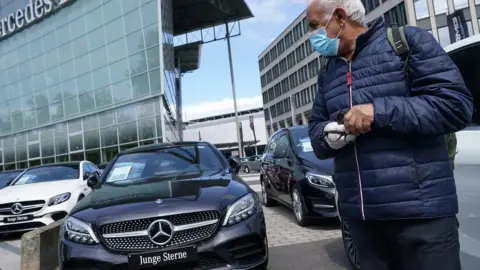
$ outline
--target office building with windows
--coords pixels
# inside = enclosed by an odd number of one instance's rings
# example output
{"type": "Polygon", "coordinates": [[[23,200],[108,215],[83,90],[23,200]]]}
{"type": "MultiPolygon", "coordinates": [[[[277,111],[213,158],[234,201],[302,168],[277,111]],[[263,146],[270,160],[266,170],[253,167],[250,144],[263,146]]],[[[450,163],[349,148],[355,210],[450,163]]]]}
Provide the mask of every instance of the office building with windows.
{"type": "MultiPolygon", "coordinates": [[[[222,23],[233,18],[225,18],[225,12],[213,13],[215,3],[186,0],[0,0],[0,170],[19,169],[49,163],[87,159],[95,163],[107,162],[124,149],[152,143],[181,140],[178,125],[176,108],[181,96],[178,81],[182,72],[191,71],[198,67],[199,43],[174,46],[174,37],[199,29],[218,20],[222,23]],[[186,51],[188,60],[183,66],[177,62],[186,51]],[[191,15],[199,9],[204,11],[202,17],[191,15]]],[[[252,16],[247,6],[247,17],[252,16]]]]}
{"type": "MultiPolygon", "coordinates": [[[[303,12],[259,55],[259,65],[265,118],[267,131],[269,136],[280,128],[296,125],[304,125],[308,123],[312,105],[317,89],[317,77],[319,70],[319,54],[313,51],[308,40],[308,26],[305,12],[303,12]]],[[[467,25],[467,36],[479,35],[480,13],[480,0],[385,0],[362,0],[366,10],[367,23],[382,15],[388,25],[414,25],[428,30],[439,42],[443,47],[452,43],[447,22],[447,14],[452,14],[457,11],[462,13],[467,25]]]]}

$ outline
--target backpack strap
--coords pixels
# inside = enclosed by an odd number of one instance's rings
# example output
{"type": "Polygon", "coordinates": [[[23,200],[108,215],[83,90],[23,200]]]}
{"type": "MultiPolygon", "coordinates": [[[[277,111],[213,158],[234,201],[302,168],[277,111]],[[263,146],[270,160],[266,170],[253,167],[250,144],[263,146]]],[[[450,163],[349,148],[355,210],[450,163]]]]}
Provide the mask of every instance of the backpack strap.
{"type": "Polygon", "coordinates": [[[404,62],[404,69],[406,73],[407,81],[410,77],[410,73],[413,71],[410,66],[409,63],[411,53],[404,31],[404,27],[394,26],[387,28],[387,37],[389,42],[396,53],[401,57],[404,62]]]}
{"type": "MultiPolygon", "coordinates": [[[[401,57],[404,62],[404,69],[406,73],[407,78],[407,82],[410,83],[410,75],[413,71],[409,65],[410,53],[410,49],[404,33],[404,27],[392,26],[387,29],[387,37],[389,42],[397,54],[401,57]]],[[[454,160],[457,153],[457,141],[455,133],[451,133],[446,135],[445,136],[446,145],[449,157],[451,161],[452,167],[454,169],[454,160]]]]}

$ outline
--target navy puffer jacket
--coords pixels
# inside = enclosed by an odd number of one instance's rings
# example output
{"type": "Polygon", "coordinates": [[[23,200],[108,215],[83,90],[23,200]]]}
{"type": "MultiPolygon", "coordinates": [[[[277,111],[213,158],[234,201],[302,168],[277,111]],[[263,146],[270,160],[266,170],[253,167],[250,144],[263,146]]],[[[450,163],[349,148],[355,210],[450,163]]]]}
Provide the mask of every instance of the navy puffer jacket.
{"type": "Polygon", "coordinates": [[[309,133],[316,156],[321,159],[335,158],[335,168],[334,179],[337,187],[342,218],[376,220],[443,217],[455,215],[459,211],[454,178],[443,135],[461,130],[470,123],[473,111],[472,97],[458,69],[431,34],[424,30],[416,27],[405,26],[405,34],[411,50],[410,66],[413,70],[409,83],[407,82],[402,60],[389,44],[383,19],[379,18],[370,25],[369,30],[357,38],[356,50],[351,62],[339,57],[330,59],[325,81],[319,75],[318,90],[313,106],[309,127],[309,133]],[[374,104],[374,123],[370,132],[357,137],[356,142],[339,150],[333,150],[323,140],[323,130],[326,124],[335,120],[339,110],[347,111],[352,105],[368,103],[374,104]],[[347,85],[347,74],[351,67],[352,84],[351,91],[347,85]]]}

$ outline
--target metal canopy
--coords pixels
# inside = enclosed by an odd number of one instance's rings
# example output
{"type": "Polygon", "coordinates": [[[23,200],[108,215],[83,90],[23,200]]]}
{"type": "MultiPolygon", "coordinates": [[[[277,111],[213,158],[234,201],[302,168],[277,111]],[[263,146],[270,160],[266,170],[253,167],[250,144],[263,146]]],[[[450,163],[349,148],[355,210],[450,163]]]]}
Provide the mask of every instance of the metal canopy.
{"type": "Polygon", "coordinates": [[[175,36],[199,30],[217,25],[233,22],[253,17],[253,15],[245,1],[246,0],[173,0],[174,14],[174,34],[175,36]]]}
{"type": "Polygon", "coordinates": [[[196,43],[191,43],[175,47],[175,57],[177,61],[178,65],[182,73],[191,72],[198,69],[199,67],[201,48],[202,42],[194,42],[196,43]]]}

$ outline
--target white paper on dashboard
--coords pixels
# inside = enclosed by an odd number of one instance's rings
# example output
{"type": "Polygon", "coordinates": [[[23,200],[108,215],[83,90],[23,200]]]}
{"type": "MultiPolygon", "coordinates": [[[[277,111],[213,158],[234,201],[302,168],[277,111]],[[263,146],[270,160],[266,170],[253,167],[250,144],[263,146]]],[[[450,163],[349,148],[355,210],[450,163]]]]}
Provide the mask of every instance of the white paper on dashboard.
{"type": "Polygon", "coordinates": [[[311,142],[309,141],[306,141],[302,142],[302,147],[304,152],[309,152],[313,151],[313,149],[311,145],[311,142]]]}
{"type": "Polygon", "coordinates": [[[114,169],[110,177],[110,181],[122,180],[127,179],[128,176],[131,170],[132,166],[121,166],[123,167],[118,167],[114,169]]]}

